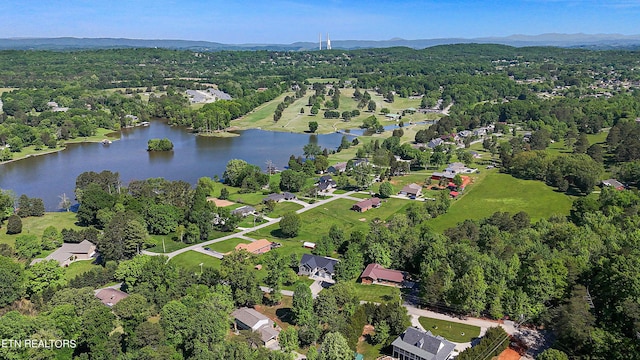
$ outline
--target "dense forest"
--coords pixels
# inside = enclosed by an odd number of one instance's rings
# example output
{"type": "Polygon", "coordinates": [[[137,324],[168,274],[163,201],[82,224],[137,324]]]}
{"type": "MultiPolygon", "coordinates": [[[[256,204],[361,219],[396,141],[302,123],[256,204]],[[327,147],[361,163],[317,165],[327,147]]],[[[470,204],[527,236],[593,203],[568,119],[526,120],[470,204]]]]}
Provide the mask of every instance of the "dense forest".
{"type": "MultiPolygon", "coordinates": [[[[369,93],[381,94],[385,100],[420,98],[421,110],[451,108],[445,116],[404,143],[402,127],[385,136],[349,141],[345,135],[338,150],[323,149],[313,144],[304,147],[304,158],[292,156],[287,169],[276,176],[240,159],[230,160],[222,177],[224,188],[218,191],[219,179],[201,178],[195,186],[182,181],[149,179],[123,184],[117,172],[85,172],[76,179],[75,194],[80,206],[75,214],[80,230],[48,228],[43,234],[22,233],[22,219],[44,215],[41,199],[18,198],[7,189],[0,191],[1,230],[18,234],[14,245],[0,244],[0,272],[4,278],[0,295],[0,337],[66,338],[78,341],[75,349],[40,351],[0,348],[2,358],[162,359],[289,359],[293,350],[305,349],[308,359],[340,359],[354,351],[365,324],[375,325],[372,343],[385,347],[410,324],[406,309],[397,302],[361,305],[353,285],[367,263],[409,272],[420,286],[414,300],[424,306],[464,315],[516,319],[554,332],[553,351],[579,359],[620,359],[640,357],[640,263],[640,193],[640,61],[637,52],[471,45],[435,46],[422,51],[402,48],[309,52],[227,51],[207,53],[151,49],[56,52],[34,51],[1,51],[0,60],[4,66],[1,77],[3,112],[0,116],[0,161],[9,159],[24,147],[57,148],[70,139],[95,135],[98,129],[116,130],[157,116],[201,133],[225,129],[240,117],[283,94],[284,99],[273,115],[274,122],[294,100],[309,97],[310,112],[324,111],[324,118],[348,118],[376,109],[369,93]],[[243,219],[206,199],[214,195],[225,200],[230,189],[242,193],[294,192],[315,202],[319,191],[311,184],[328,169],[333,153],[355,148],[356,155],[334,181],[340,190],[370,190],[372,176],[381,180],[378,196],[387,198],[394,192],[390,181],[414,170],[437,169],[454,160],[470,164],[474,161],[469,141],[480,141],[491,158],[487,163],[516,178],[542,181],[573,200],[569,215],[532,220],[526,212],[497,212],[478,220],[468,219],[439,233],[432,229],[433,219],[447,213],[453,200],[443,191],[432,201],[412,202],[388,218],[368,221],[365,230],[333,225],[317,236],[314,254],[340,258],[336,273],[337,284],[313,299],[308,286],[297,282],[298,259],[273,251],[262,259],[239,252],[224,257],[219,269],[205,267],[195,274],[160,256],[142,256],[139,251],[153,246],[150,236],[168,236],[185,245],[210,240],[212,233],[232,233],[243,219]],[[263,294],[253,268],[268,264],[267,286],[275,290],[293,286],[290,327],[281,334],[281,352],[260,348],[251,332],[230,339],[231,313],[236,307],[280,304],[281,293],[263,294]],[[65,243],[78,243],[88,238],[97,245],[102,266],[68,280],[58,264],[45,261],[29,265],[32,259],[65,243]],[[184,92],[188,89],[204,89],[214,85],[234,98],[192,108],[184,92]],[[109,310],[93,296],[93,289],[118,282],[130,296],[109,310]],[[450,144],[427,146],[429,142],[492,126],[486,137],[470,137],[458,148],[450,144]],[[340,91],[352,87],[358,110],[339,113],[340,91]],[[624,190],[596,187],[609,176],[621,180],[624,190]],[[590,143],[588,137],[608,133],[604,142],[590,143]],[[330,78],[331,90],[310,78],[330,78]],[[356,166],[354,159],[367,158],[371,164],[356,166]],[[551,144],[563,142],[562,151],[550,151],[551,144]]],[[[298,215],[286,212],[278,230],[283,242],[297,234],[298,215]]],[[[374,114],[360,125],[375,134],[384,131],[374,114]]],[[[322,118],[308,127],[314,133],[322,118]]],[[[160,149],[159,139],[149,150],[160,149]]]]}

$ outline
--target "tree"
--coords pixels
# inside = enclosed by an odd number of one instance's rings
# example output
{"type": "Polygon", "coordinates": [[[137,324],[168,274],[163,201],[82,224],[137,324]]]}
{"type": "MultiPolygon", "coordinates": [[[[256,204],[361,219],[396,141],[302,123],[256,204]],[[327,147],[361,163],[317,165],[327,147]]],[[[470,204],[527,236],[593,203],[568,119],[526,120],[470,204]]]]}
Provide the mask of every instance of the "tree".
{"type": "Polygon", "coordinates": [[[231,159],[227,164],[225,170],[223,174],[223,178],[225,182],[231,186],[240,186],[243,179],[243,173],[248,164],[246,161],[239,159],[231,159]]]}
{"type": "Polygon", "coordinates": [[[301,226],[301,222],[300,218],[298,214],[294,212],[285,213],[279,223],[280,229],[282,233],[285,237],[293,237],[297,236],[301,226]]]}
{"type": "Polygon", "coordinates": [[[66,283],[64,270],[56,260],[49,260],[47,261],[43,261],[36,263],[26,270],[26,278],[27,276],[26,288],[27,294],[32,295],[43,292],[47,288],[57,289],[65,285],[66,283]]]}
{"type": "Polygon", "coordinates": [[[578,138],[578,139],[574,145],[574,153],[585,153],[589,146],[589,141],[586,134],[581,132],[578,138]]]}
{"type": "Polygon", "coordinates": [[[536,359],[539,360],[569,360],[567,354],[560,350],[552,349],[546,349],[546,350],[539,354],[536,359]]]}
{"type": "Polygon", "coordinates": [[[183,345],[190,335],[190,323],[192,320],[189,316],[189,311],[186,305],[181,302],[174,300],[172,300],[162,307],[160,319],[160,324],[164,330],[168,341],[177,347],[181,347],[183,345]]]}
{"type": "Polygon", "coordinates": [[[42,248],[45,250],[51,250],[56,248],[62,245],[63,239],[62,241],[62,236],[55,226],[49,226],[43,231],[42,240],[42,248]]]}
{"type": "Polygon", "coordinates": [[[105,228],[103,235],[99,239],[97,246],[98,250],[105,259],[112,260],[118,260],[129,259],[138,254],[147,238],[148,237],[146,228],[138,218],[137,214],[129,212],[117,212],[105,228]]]}
{"type": "Polygon", "coordinates": [[[460,174],[456,174],[453,179],[452,182],[457,186],[455,187],[459,187],[463,184],[463,180],[460,174]]]}
{"type": "Polygon", "coordinates": [[[0,283],[0,307],[5,307],[21,297],[24,291],[26,277],[24,271],[23,265],[10,258],[4,256],[0,256],[0,277],[2,280],[0,283]]]}
{"type": "Polygon", "coordinates": [[[593,144],[587,149],[586,153],[595,161],[601,164],[604,160],[603,155],[603,151],[602,147],[598,144],[593,144]]]}
{"type": "Polygon", "coordinates": [[[318,122],[316,121],[312,121],[308,123],[309,130],[311,133],[315,133],[317,131],[318,127],[318,122]]]}
{"type": "Polygon", "coordinates": [[[143,295],[137,294],[132,294],[127,297],[119,301],[113,308],[114,313],[118,316],[125,332],[130,336],[133,334],[135,328],[144,322],[151,314],[151,307],[147,300],[143,295]]]}
{"type": "Polygon", "coordinates": [[[377,344],[386,344],[390,336],[389,331],[390,333],[390,330],[389,326],[385,320],[382,320],[375,325],[375,333],[373,337],[373,341],[377,344]]]}
{"type": "Polygon", "coordinates": [[[225,200],[229,198],[229,191],[227,187],[222,187],[219,198],[222,200],[225,200]]]}
{"type": "Polygon", "coordinates": [[[9,234],[18,234],[22,232],[22,223],[21,218],[17,215],[13,215],[9,216],[7,223],[7,228],[6,233],[9,234]]]}
{"type": "Polygon", "coordinates": [[[352,350],[350,349],[346,340],[340,333],[336,332],[333,332],[326,334],[322,345],[320,353],[319,360],[340,360],[351,359],[354,355],[352,350]]]}
{"type": "Polygon", "coordinates": [[[338,281],[348,281],[356,279],[361,273],[364,268],[364,257],[361,250],[359,245],[355,243],[351,243],[347,249],[344,255],[343,260],[336,265],[336,277],[338,281]]]}
{"type": "Polygon", "coordinates": [[[371,100],[368,103],[368,111],[373,112],[375,112],[376,108],[376,104],[375,101],[371,100]]]}
{"type": "Polygon", "coordinates": [[[281,172],[280,185],[280,189],[284,191],[296,192],[300,190],[304,184],[307,176],[304,172],[300,171],[296,171],[288,169],[281,172]]]}
{"type": "Polygon", "coordinates": [[[394,190],[390,182],[386,181],[382,183],[381,182],[379,190],[379,194],[381,198],[389,198],[394,192],[394,190]]]}
{"type": "Polygon", "coordinates": [[[314,143],[308,143],[303,147],[303,151],[305,156],[305,158],[313,158],[317,156],[318,155],[322,154],[322,150],[320,146],[314,143]]]}
{"type": "Polygon", "coordinates": [[[371,185],[372,179],[371,175],[373,174],[373,167],[368,164],[362,164],[355,167],[354,170],[354,175],[356,182],[356,186],[360,189],[368,189],[371,185]]]}
{"type": "Polygon", "coordinates": [[[30,234],[28,235],[21,235],[16,238],[15,243],[16,250],[22,259],[31,259],[42,252],[42,241],[35,236],[30,234]]]}
{"type": "Polygon", "coordinates": [[[295,327],[291,326],[286,329],[280,332],[279,337],[279,343],[281,348],[285,353],[289,353],[293,351],[298,348],[298,333],[295,327]]]}
{"type": "Polygon", "coordinates": [[[313,316],[313,299],[311,291],[309,287],[304,283],[300,282],[295,285],[292,302],[293,322],[299,325],[302,324],[306,320],[313,316]]]}

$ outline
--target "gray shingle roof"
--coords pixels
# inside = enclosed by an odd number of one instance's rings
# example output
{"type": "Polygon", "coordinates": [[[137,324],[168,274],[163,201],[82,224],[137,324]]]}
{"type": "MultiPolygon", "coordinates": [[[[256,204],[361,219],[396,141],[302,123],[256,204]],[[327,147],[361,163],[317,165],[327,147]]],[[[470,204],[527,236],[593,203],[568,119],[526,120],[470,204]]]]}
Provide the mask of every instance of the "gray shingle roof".
{"type": "Polygon", "coordinates": [[[300,266],[307,265],[310,269],[319,268],[325,269],[329,273],[334,273],[334,268],[338,261],[338,260],[326,257],[312,255],[310,254],[303,254],[300,264],[300,266]]]}
{"type": "Polygon", "coordinates": [[[455,344],[439,336],[434,336],[430,331],[425,332],[413,327],[410,327],[405,330],[406,331],[393,341],[392,345],[398,348],[416,355],[427,360],[445,360],[455,348],[455,344]]]}

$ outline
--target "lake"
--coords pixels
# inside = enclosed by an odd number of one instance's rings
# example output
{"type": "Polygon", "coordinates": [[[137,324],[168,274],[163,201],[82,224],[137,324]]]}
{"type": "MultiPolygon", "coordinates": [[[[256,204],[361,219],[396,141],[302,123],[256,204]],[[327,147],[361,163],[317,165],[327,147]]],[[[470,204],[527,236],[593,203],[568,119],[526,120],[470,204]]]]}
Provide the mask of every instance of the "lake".
{"type": "Polygon", "coordinates": [[[265,169],[267,161],[272,161],[277,168],[282,170],[286,165],[291,154],[302,155],[302,147],[311,142],[317,144],[323,148],[337,149],[343,136],[339,134],[316,135],[266,131],[260,130],[247,130],[239,132],[240,136],[224,138],[196,136],[190,133],[185,128],[168,126],[165,120],[153,120],[150,126],[125,129],[119,132],[120,139],[109,145],[93,143],[68,144],[66,150],[46,155],[36,156],[5,164],[0,165],[0,188],[12,190],[18,195],[25,194],[31,197],[38,197],[44,200],[47,211],[57,211],[60,200],[59,196],[64,193],[70,198],[74,198],[75,179],[81,172],[109,170],[119,173],[124,185],[133,180],[160,177],[170,180],[184,180],[194,185],[200,177],[222,176],[227,162],[231,159],[241,159],[265,169]],[[174,143],[174,151],[155,153],[146,151],[148,140],[152,138],[166,138],[174,143]]]}

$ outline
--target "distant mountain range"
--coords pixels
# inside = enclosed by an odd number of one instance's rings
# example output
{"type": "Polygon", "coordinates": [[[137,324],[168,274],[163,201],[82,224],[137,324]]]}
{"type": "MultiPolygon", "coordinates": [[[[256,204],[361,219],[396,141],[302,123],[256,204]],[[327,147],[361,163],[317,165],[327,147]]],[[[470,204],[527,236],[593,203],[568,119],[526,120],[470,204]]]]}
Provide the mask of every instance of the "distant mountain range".
{"type": "MultiPolygon", "coordinates": [[[[381,48],[402,46],[417,49],[421,49],[439,45],[472,43],[493,44],[500,44],[518,47],[533,46],[546,46],[597,49],[640,49],[640,35],[600,34],[559,34],[552,33],[537,35],[514,35],[506,37],[462,38],[447,38],[408,40],[396,38],[388,40],[331,40],[332,48],[346,50],[368,48],[381,48]]],[[[85,38],[62,37],[58,38],[10,38],[0,39],[0,49],[45,50],[107,49],[112,48],[162,48],[204,51],[235,50],[275,50],[279,51],[288,50],[297,51],[318,49],[318,42],[298,42],[290,44],[227,44],[204,41],[176,40],[156,40],[113,38],[85,38]]]]}

